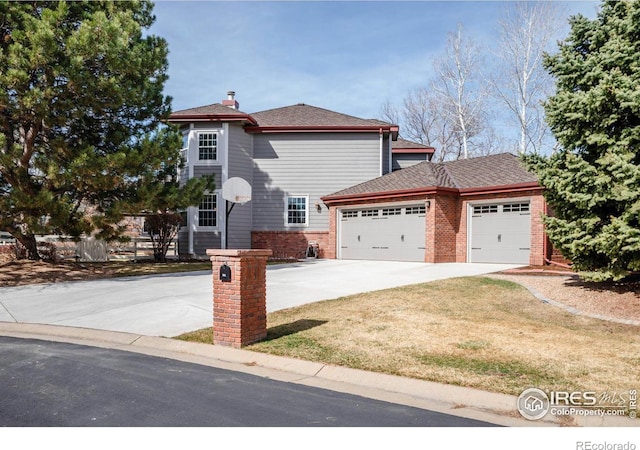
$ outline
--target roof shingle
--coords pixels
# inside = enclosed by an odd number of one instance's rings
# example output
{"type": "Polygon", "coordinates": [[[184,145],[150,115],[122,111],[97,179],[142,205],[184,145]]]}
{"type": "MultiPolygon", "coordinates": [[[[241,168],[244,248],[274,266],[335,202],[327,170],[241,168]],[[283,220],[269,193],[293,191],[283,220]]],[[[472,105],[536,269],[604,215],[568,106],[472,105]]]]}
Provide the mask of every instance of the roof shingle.
{"type": "Polygon", "coordinates": [[[537,178],[525,169],[515,155],[507,153],[439,163],[424,162],[382,176],[331,194],[323,198],[382,193],[398,191],[434,188],[444,188],[463,189],[513,185],[537,182],[537,178]]]}
{"type": "Polygon", "coordinates": [[[317,107],[301,103],[299,104],[252,113],[251,116],[257,120],[259,127],[361,127],[384,126],[393,125],[386,122],[370,119],[363,119],[317,107]]]}
{"type": "Polygon", "coordinates": [[[247,116],[248,113],[223,105],[219,103],[214,103],[214,104],[197,107],[176,111],[171,114],[171,116],[192,116],[201,115],[205,116],[218,115],[223,115],[227,116],[230,115],[247,116]]]}

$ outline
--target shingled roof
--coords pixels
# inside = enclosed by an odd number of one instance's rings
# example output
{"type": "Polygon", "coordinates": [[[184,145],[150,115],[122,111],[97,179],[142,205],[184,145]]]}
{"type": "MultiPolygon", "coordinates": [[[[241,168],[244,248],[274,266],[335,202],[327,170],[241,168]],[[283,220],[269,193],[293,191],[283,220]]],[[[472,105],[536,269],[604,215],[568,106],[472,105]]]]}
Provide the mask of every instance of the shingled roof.
{"type": "Polygon", "coordinates": [[[434,147],[411,141],[406,140],[401,138],[399,138],[392,143],[392,149],[395,150],[399,149],[406,150],[414,150],[421,151],[427,153],[431,153],[435,151],[434,147]]]}
{"type": "Polygon", "coordinates": [[[363,119],[321,108],[302,103],[299,104],[257,112],[251,114],[257,121],[259,127],[314,127],[318,126],[325,127],[371,127],[388,126],[392,124],[376,120],[363,119]]]}
{"type": "Polygon", "coordinates": [[[294,105],[262,111],[250,114],[219,103],[176,111],[170,115],[169,122],[202,121],[243,121],[248,125],[247,132],[311,131],[354,131],[377,132],[381,129],[385,132],[392,133],[395,140],[399,126],[375,119],[364,119],[301,103],[294,105]]]}
{"type": "Polygon", "coordinates": [[[518,157],[509,153],[498,154],[455,161],[437,163],[423,162],[382,176],[323,197],[325,201],[337,200],[346,197],[354,197],[396,192],[443,189],[454,190],[478,189],[501,186],[508,186],[537,183],[537,178],[523,167],[518,157]]]}
{"type": "Polygon", "coordinates": [[[186,109],[173,112],[169,117],[169,122],[202,121],[241,121],[253,125],[257,124],[255,120],[250,114],[239,110],[219,103],[186,109]]]}

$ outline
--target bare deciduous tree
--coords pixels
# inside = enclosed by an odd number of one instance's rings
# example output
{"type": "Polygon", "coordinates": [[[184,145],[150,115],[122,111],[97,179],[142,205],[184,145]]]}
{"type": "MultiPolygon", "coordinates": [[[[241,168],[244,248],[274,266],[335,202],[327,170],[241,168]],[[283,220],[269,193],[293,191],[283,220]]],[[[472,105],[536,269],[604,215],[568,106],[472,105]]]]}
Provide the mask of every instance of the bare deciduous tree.
{"type": "Polygon", "coordinates": [[[487,126],[484,114],[488,93],[480,72],[482,49],[475,43],[464,36],[462,27],[459,23],[457,30],[448,35],[445,54],[435,62],[434,66],[437,76],[433,84],[435,91],[438,95],[445,114],[449,116],[449,121],[454,125],[461,153],[459,157],[468,158],[470,151],[471,140],[480,134],[487,126]]]}
{"type": "Polygon", "coordinates": [[[426,86],[410,91],[399,110],[388,102],[382,107],[382,115],[385,120],[401,124],[401,135],[409,140],[436,147],[435,160],[439,161],[466,158],[473,155],[482,155],[496,152],[494,134],[486,119],[486,100],[488,96],[485,80],[480,74],[481,58],[481,51],[479,47],[463,37],[462,28],[460,25],[455,33],[449,33],[446,50],[443,55],[434,62],[435,76],[426,86]]]}
{"type": "Polygon", "coordinates": [[[509,2],[499,22],[500,40],[495,52],[498,63],[495,71],[491,78],[491,84],[495,95],[501,103],[507,106],[510,118],[516,122],[518,129],[518,151],[522,154],[532,152],[541,152],[545,143],[550,137],[549,131],[544,119],[542,101],[552,93],[553,81],[542,65],[543,54],[564,24],[561,7],[553,2],[509,2]]]}

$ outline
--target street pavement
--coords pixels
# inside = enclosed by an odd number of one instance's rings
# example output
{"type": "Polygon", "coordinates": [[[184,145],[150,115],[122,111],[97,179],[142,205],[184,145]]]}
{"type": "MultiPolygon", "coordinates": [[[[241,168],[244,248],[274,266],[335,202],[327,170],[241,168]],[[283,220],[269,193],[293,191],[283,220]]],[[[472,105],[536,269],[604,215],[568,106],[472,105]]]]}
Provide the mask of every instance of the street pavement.
{"type": "MultiPolygon", "coordinates": [[[[0,322],[49,324],[132,333],[153,336],[173,336],[210,326],[212,322],[212,277],[210,271],[159,275],[0,288],[0,322]]],[[[310,260],[292,264],[267,266],[267,311],[271,312],[313,302],[364,292],[461,276],[479,275],[518,267],[514,265],[461,263],[435,264],[399,262],[337,260],[310,260]]]]}
{"type": "Polygon", "coordinates": [[[37,340],[0,337],[0,426],[19,427],[307,427],[480,427],[492,425],[485,422],[325,389],[280,381],[240,372],[117,350],[37,340]]]}

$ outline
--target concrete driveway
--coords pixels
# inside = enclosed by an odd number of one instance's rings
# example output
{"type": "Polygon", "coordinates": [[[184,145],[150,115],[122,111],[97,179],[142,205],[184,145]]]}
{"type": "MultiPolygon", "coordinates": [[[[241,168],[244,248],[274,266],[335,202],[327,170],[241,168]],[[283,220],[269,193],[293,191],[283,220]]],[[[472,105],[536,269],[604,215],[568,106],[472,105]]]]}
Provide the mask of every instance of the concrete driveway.
{"type": "MultiPolygon", "coordinates": [[[[210,326],[212,321],[212,279],[210,271],[185,273],[39,285],[5,288],[0,288],[0,321],[60,325],[132,333],[153,336],[172,336],[210,326]]],[[[267,310],[270,312],[309,303],[353,294],[454,277],[486,274],[516,267],[518,265],[457,263],[445,264],[341,260],[313,260],[292,264],[269,266],[267,272],[267,310]]]]}

